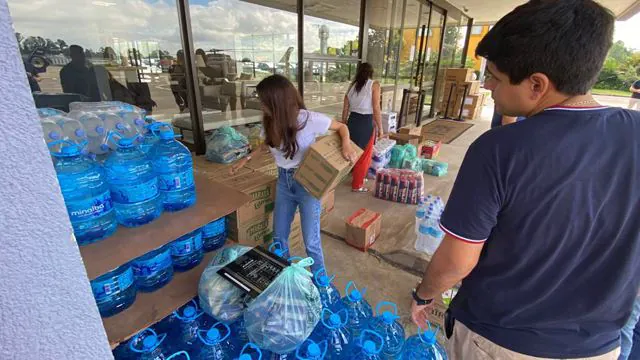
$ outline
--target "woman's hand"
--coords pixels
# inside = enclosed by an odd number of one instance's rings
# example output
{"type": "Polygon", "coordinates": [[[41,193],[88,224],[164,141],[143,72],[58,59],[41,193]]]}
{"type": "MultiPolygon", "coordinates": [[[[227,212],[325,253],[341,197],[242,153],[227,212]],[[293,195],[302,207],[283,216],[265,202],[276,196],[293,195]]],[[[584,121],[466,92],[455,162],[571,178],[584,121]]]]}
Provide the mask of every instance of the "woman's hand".
{"type": "Polygon", "coordinates": [[[246,157],[241,159],[231,166],[229,173],[232,174],[234,174],[247,164],[247,162],[251,159],[248,157],[246,157]]]}
{"type": "Polygon", "coordinates": [[[350,142],[343,142],[342,147],[342,154],[344,158],[352,163],[355,163],[358,159],[356,153],[352,147],[350,142]]]}

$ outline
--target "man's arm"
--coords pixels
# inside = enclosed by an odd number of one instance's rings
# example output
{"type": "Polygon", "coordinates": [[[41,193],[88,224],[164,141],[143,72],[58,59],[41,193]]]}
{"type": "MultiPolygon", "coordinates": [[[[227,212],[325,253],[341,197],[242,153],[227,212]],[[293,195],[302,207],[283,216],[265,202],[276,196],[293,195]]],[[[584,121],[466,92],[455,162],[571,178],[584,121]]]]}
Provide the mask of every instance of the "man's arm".
{"type": "Polygon", "coordinates": [[[457,239],[452,236],[447,234],[435,253],[422,279],[422,283],[417,289],[417,295],[423,299],[432,299],[437,297],[447,290],[455,286],[471,272],[478,262],[484,243],[470,243],[457,239]]]}

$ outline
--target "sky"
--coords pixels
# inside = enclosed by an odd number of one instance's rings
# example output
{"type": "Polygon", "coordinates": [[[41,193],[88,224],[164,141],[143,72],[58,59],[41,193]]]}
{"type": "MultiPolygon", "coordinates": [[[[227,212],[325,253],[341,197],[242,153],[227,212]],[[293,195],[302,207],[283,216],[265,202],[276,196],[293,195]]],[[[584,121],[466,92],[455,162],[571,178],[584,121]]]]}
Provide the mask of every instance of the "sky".
{"type": "MultiPolygon", "coordinates": [[[[54,40],[63,39],[69,44],[76,44],[96,50],[101,47],[138,40],[158,42],[158,47],[175,54],[181,47],[175,0],[40,0],[34,1],[8,0],[16,31],[25,36],[40,36],[54,40]]],[[[235,54],[236,59],[248,56],[264,62],[274,58],[277,62],[289,46],[296,46],[296,28],[297,18],[295,13],[268,8],[237,0],[189,0],[195,48],[242,49],[254,48],[253,54],[235,54]]],[[[305,53],[319,49],[318,28],[325,23],[330,29],[329,46],[341,48],[347,40],[354,40],[359,32],[357,26],[329,21],[319,17],[305,16],[305,53]]],[[[640,14],[625,22],[616,23],[615,39],[624,41],[627,46],[640,50],[640,14]]],[[[341,12],[321,3],[319,11],[341,12]]],[[[277,0],[281,3],[295,4],[295,0],[277,0]]]]}

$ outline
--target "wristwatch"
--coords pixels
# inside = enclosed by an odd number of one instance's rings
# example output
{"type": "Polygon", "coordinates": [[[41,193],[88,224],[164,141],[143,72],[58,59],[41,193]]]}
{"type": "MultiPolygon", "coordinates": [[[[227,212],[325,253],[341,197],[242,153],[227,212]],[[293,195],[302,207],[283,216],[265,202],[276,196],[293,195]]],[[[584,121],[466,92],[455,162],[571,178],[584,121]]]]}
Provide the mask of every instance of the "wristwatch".
{"type": "Polygon", "coordinates": [[[433,298],[429,299],[423,299],[418,296],[416,287],[412,291],[412,296],[415,301],[416,301],[417,305],[421,306],[430,305],[434,300],[433,298]]]}

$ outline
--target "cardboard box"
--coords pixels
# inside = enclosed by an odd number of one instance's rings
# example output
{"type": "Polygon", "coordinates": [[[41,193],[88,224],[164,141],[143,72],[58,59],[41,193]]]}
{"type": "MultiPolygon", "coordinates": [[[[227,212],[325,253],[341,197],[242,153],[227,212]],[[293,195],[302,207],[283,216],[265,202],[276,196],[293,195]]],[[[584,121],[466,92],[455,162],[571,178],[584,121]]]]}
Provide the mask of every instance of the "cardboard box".
{"type": "Polygon", "coordinates": [[[474,73],[474,69],[468,68],[447,68],[445,71],[445,81],[460,82],[460,83],[470,81],[474,81],[473,77],[474,73]]]}
{"type": "Polygon", "coordinates": [[[421,156],[427,159],[435,159],[438,155],[442,145],[442,141],[435,141],[427,140],[421,144],[420,154],[421,156]]]}
{"type": "MultiPolygon", "coordinates": [[[[308,150],[294,177],[310,194],[319,199],[321,198],[334,188],[349,172],[354,165],[342,156],[342,151],[341,140],[338,134],[332,134],[316,141],[308,150]]],[[[356,144],[352,142],[352,147],[356,152],[357,157],[361,156],[363,152],[356,144]]]]}
{"type": "Polygon", "coordinates": [[[252,198],[251,202],[244,205],[237,209],[235,213],[240,223],[262,216],[273,211],[275,199],[276,187],[276,178],[250,169],[242,169],[233,177],[220,179],[216,180],[246,194],[252,198]]]}
{"type": "Polygon", "coordinates": [[[227,226],[229,239],[237,242],[242,245],[252,246],[263,245],[269,246],[273,238],[273,214],[268,214],[246,221],[242,221],[239,223],[237,217],[227,216],[227,226]]]}
{"type": "Polygon", "coordinates": [[[389,139],[395,140],[398,145],[411,144],[417,147],[418,147],[421,141],[422,137],[419,135],[415,135],[403,133],[399,133],[395,134],[391,133],[393,134],[389,134],[389,139]]]}
{"type": "Polygon", "coordinates": [[[255,171],[257,171],[277,178],[278,174],[278,169],[273,156],[270,152],[260,152],[262,153],[257,153],[252,157],[251,161],[247,162],[246,167],[255,171]]]}
{"type": "Polygon", "coordinates": [[[381,214],[364,208],[361,208],[355,212],[348,218],[346,220],[346,242],[350,245],[363,251],[365,251],[374,244],[381,232],[381,214]]]}

